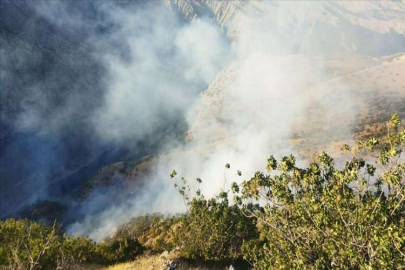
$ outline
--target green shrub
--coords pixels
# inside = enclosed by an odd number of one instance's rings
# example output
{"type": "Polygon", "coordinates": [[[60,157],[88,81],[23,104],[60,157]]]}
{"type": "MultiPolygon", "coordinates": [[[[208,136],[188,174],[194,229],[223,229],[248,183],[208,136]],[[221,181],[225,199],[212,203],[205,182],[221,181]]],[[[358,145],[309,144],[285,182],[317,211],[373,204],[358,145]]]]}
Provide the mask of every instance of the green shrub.
{"type": "MultiPolygon", "coordinates": [[[[190,189],[187,185],[186,179],[182,178],[183,183],[182,187],[175,186],[184,199],[188,209],[188,213],[181,218],[180,228],[176,232],[176,242],[180,248],[180,252],[184,257],[194,259],[201,258],[205,260],[225,261],[239,259],[243,258],[242,249],[243,242],[249,241],[258,237],[256,226],[256,220],[252,218],[246,217],[238,206],[229,204],[228,196],[228,192],[221,192],[219,196],[208,200],[197,190],[195,198],[191,198],[189,193],[190,189]]],[[[197,183],[199,184],[203,181],[197,177],[197,183]]],[[[177,173],[172,173],[173,178],[177,173]]]]}
{"type": "Polygon", "coordinates": [[[159,252],[161,251],[174,249],[178,244],[175,238],[175,231],[179,224],[181,215],[173,216],[165,216],[161,214],[149,214],[132,218],[129,222],[120,226],[113,238],[131,239],[135,240],[142,244],[146,248],[159,252]]]}
{"type": "Polygon", "coordinates": [[[133,260],[136,256],[142,253],[143,247],[138,241],[119,234],[107,239],[103,242],[98,244],[88,238],[82,237],[68,237],[59,229],[54,225],[53,227],[47,227],[28,220],[22,220],[8,219],[5,221],[0,221],[0,267],[11,269],[75,269],[79,263],[112,264],[129,260],[133,260]]]}
{"type": "Polygon", "coordinates": [[[57,233],[55,227],[51,228],[43,226],[37,223],[26,220],[19,220],[9,219],[5,221],[0,221],[0,265],[14,269],[52,269],[56,268],[59,251],[60,236],[57,233]]]}
{"type": "Polygon", "coordinates": [[[99,246],[92,240],[87,237],[68,237],[64,236],[62,240],[61,247],[62,252],[67,255],[73,256],[73,260],[77,262],[84,263],[90,262],[91,263],[105,263],[106,261],[100,252],[99,246]]]}
{"type": "Polygon", "coordinates": [[[135,259],[139,255],[143,252],[144,249],[142,245],[135,239],[123,236],[115,236],[112,238],[108,238],[101,243],[98,247],[98,251],[100,255],[101,259],[100,259],[103,263],[112,264],[119,262],[123,262],[135,259]]]}
{"type": "Polygon", "coordinates": [[[236,206],[230,206],[227,198],[227,194],[223,193],[220,198],[207,200],[202,197],[195,198],[189,202],[190,209],[189,214],[183,218],[182,230],[178,230],[181,234],[179,238],[181,244],[181,254],[188,258],[202,258],[206,260],[234,260],[242,257],[242,252],[241,248],[243,243],[257,237],[255,225],[255,220],[244,216],[240,208],[236,206]]]}
{"type": "Polygon", "coordinates": [[[384,145],[380,146],[378,141],[373,138],[359,143],[353,149],[346,145],[343,149],[351,158],[342,166],[336,165],[334,160],[324,152],[320,154],[317,161],[305,169],[297,168],[294,156],[283,157],[279,163],[272,157],[268,161],[269,175],[258,171],[250,180],[241,183],[241,192],[235,194],[242,210],[248,215],[254,216],[258,221],[258,229],[262,237],[255,244],[245,245],[244,250],[246,258],[252,261],[257,269],[272,268],[304,268],[325,269],[329,268],[348,269],[403,269],[405,264],[405,167],[403,151],[405,146],[405,131],[399,131],[400,119],[394,114],[389,124],[389,137],[384,145]],[[253,199],[262,203],[253,207],[245,202],[253,199]],[[368,164],[362,157],[367,157],[372,160],[368,164]],[[369,158],[374,154],[375,160],[369,158]],[[374,150],[378,147],[379,151],[374,150]]]}
{"type": "MultiPolygon", "coordinates": [[[[195,198],[190,198],[190,189],[183,178],[183,187],[175,186],[183,197],[189,209],[183,221],[183,234],[178,240],[183,243],[182,251],[185,256],[192,258],[201,257],[207,260],[227,259],[242,256],[258,269],[405,269],[405,157],[403,153],[405,149],[405,131],[401,129],[399,115],[394,115],[388,125],[388,137],[381,146],[375,138],[360,142],[352,148],[345,144],[341,159],[347,159],[346,163],[335,164],[335,160],[325,153],[320,154],[317,161],[304,168],[298,168],[294,156],[286,156],[277,161],[273,156],[268,159],[268,173],[258,172],[249,180],[240,185],[233,183],[231,187],[234,194],[235,205],[228,205],[228,192],[223,192],[216,198],[207,201],[198,190],[195,198]]],[[[177,172],[173,171],[171,178],[175,177],[177,172]]]]}

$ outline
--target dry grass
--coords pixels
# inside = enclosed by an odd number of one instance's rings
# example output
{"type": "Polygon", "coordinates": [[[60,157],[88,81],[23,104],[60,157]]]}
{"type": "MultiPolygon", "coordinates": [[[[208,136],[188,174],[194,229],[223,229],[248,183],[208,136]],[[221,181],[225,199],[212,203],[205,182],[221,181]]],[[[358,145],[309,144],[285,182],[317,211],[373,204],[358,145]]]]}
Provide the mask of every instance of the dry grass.
{"type": "Polygon", "coordinates": [[[144,255],[140,256],[135,260],[132,262],[123,263],[112,266],[104,269],[107,270],[133,270],[137,269],[148,270],[160,270],[167,261],[178,257],[178,253],[170,253],[166,255],[157,254],[151,255],[144,255]]]}

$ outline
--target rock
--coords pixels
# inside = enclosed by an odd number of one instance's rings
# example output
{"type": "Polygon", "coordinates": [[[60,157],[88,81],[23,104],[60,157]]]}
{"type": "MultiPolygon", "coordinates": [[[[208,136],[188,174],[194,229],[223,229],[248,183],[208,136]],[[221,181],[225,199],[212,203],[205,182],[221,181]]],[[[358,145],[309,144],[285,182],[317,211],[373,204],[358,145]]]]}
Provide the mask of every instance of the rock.
{"type": "Polygon", "coordinates": [[[175,270],[177,268],[177,264],[175,260],[170,260],[165,263],[163,265],[161,269],[162,270],[175,270]]]}
{"type": "Polygon", "coordinates": [[[168,251],[164,251],[160,256],[162,258],[166,258],[168,256],[169,252],[168,251]]]}
{"type": "MultiPolygon", "coordinates": [[[[218,24],[226,30],[228,36],[237,41],[245,32],[249,32],[252,23],[271,25],[272,31],[282,31],[279,26],[296,29],[295,33],[303,33],[299,38],[301,46],[305,44],[312,44],[307,48],[312,50],[314,36],[319,37],[323,35],[324,29],[328,29],[328,37],[336,37],[325,49],[335,45],[339,50],[356,52],[372,55],[382,51],[388,54],[399,53],[398,49],[404,40],[405,28],[405,5],[399,1],[336,1],[332,3],[328,1],[312,1],[308,3],[304,1],[246,1],[242,0],[228,1],[198,0],[165,0],[167,6],[172,9],[178,9],[186,19],[193,20],[200,18],[207,14],[211,14],[218,24]],[[389,40],[389,42],[378,42],[368,47],[370,40],[389,40]],[[357,37],[361,32],[361,38],[353,38],[354,32],[357,37]],[[392,44],[398,44],[398,46],[386,46],[387,43],[392,44]],[[300,14],[307,14],[304,19],[300,14]],[[366,53],[364,49],[371,50],[366,53]]],[[[318,52],[323,47],[318,47],[312,52],[318,52]]]]}

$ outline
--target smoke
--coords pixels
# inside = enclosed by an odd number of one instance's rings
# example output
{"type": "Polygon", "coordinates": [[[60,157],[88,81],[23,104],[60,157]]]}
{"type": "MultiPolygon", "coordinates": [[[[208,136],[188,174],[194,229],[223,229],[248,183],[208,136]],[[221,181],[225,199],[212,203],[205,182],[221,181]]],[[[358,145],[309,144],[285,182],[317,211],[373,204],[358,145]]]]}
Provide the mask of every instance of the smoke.
{"type": "MultiPolygon", "coordinates": [[[[207,19],[185,24],[181,17],[165,8],[163,2],[136,1],[125,3],[110,1],[38,1],[34,3],[23,1],[6,1],[2,7],[2,20],[5,30],[2,34],[2,81],[6,89],[2,96],[2,145],[1,164],[2,192],[9,193],[1,196],[1,217],[37,199],[52,198],[54,194],[49,194],[47,187],[70,178],[75,174],[80,178],[89,177],[99,169],[92,163],[104,164],[100,157],[117,148],[136,148],[140,144],[151,145],[159,133],[182,133],[175,130],[183,120],[185,110],[221,69],[226,66],[229,42],[214,23],[207,19]],[[11,190],[15,190],[18,186],[23,187],[18,198],[11,200],[11,190]],[[208,46],[194,46],[209,41],[208,46]],[[39,160],[36,153],[45,153],[39,160]],[[17,175],[19,185],[14,185],[17,175]],[[31,186],[39,187],[33,192],[31,186]],[[198,59],[189,59],[190,54],[198,59]],[[85,173],[80,172],[84,167],[85,173]]],[[[146,150],[135,150],[140,153],[146,150]]]]}
{"type": "MultiPolygon", "coordinates": [[[[339,15],[328,17],[328,2],[313,1],[303,2],[250,1],[223,29],[210,17],[200,17],[189,22],[184,20],[183,15],[164,6],[162,2],[148,1],[117,2],[101,1],[80,1],[74,5],[67,1],[43,1],[36,4],[38,12],[57,25],[80,33],[105,72],[101,75],[102,91],[92,92],[84,97],[97,99],[93,109],[83,116],[93,138],[105,145],[134,145],[145,140],[159,140],[159,153],[146,163],[148,172],[128,180],[121,175],[114,175],[114,185],[94,189],[84,202],[77,205],[74,214],[81,219],[68,227],[68,232],[75,235],[88,235],[97,241],[109,235],[115,227],[134,216],[152,212],[176,213],[185,211],[184,203],[173,186],[178,179],[170,179],[169,174],[174,169],[188,180],[193,190],[197,189],[196,178],[201,178],[203,182],[199,187],[207,197],[214,196],[220,189],[227,189],[232,182],[241,182],[258,170],[263,170],[268,155],[273,154],[278,158],[283,155],[300,154],[299,140],[291,141],[297,133],[299,139],[315,138],[325,143],[337,138],[351,140],[351,125],[339,125],[337,119],[353,118],[358,112],[357,104],[362,102],[361,98],[354,97],[351,86],[342,81],[336,83],[334,92],[326,91],[329,81],[338,76],[329,70],[345,73],[329,66],[328,58],[331,53],[358,53],[362,51],[372,54],[398,52],[404,39],[402,33],[392,33],[389,49],[379,50],[388,32],[377,33],[345,21],[339,15]],[[175,127],[178,121],[187,121],[188,129],[184,141],[166,138],[158,132],[175,127]],[[355,35],[360,30],[374,42],[370,45],[355,35]],[[231,164],[230,170],[225,168],[226,162],[231,164]],[[236,170],[242,170],[242,176],[237,175],[236,170]],[[323,119],[320,124],[312,119],[323,119]]],[[[79,108],[74,102],[82,97],[68,101],[68,113],[61,112],[55,123],[69,121],[79,108]]],[[[33,110],[30,117],[23,117],[23,126],[47,126],[46,121],[33,110]]],[[[300,165],[308,164],[308,157],[304,156],[298,161],[300,165]]],[[[332,7],[341,10],[339,4],[333,3],[332,7]]],[[[65,131],[57,125],[52,130],[65,131]]],[[[360,64],[351,70],[361,70],[360,64]]]]}
{"type": "Polygon", "coordinates": [[[1,182],[0,195],[0,217],[7,215],[28,204],[48,196],[47,187],[50,183],[58,181],[89,162],[101,152],[105,151],[100,143],[92,134],[94,133],[89,126],[89,114],[100,105],[100,98],[103,94],[103,68],[95,57],[91,55],[91,47],[87,42],[87,37],[69,29],[59,28],[53,23],[40,15],[33,6],[41,2],[13,1],[4,0],[1,4],[0,59],[2,88],[1,92],[0,153],[0,176],[1,182]]]}
{"type": "Polygon", "coordinates": [[[207,20],[197,20],[185,25],[181,23],[177,17],[160,3],[155,2],[144,7],[133,9],[125,9],[115,6],[108,6],[110,19],[114,24],[120,26],[119,30],[112,34],[111,39],[120,41],[125,49],[125,58],[107,53],[103,58],[105,63],[109,70],[108,91],[104,98],[104,105],[99,108],[94,118],[96,129],[103,138],[109,140],[136,140],[152,134],[156,129],[175,118],[176,113],[182,115],[199,92],[203,90],[227,62],[229,57],[229,44],[219,28],[207,20]]]}
{"type": "MultiPolygon", "coordinates": [[[[307,48],[313,45],[319,46],[319,38],[313,36],[311,43],[301,48],[297,46],[304,35],[282,13],[276,18],[270,18],[265,14],[260,16],[248,10],[240,24],[244,26],[238,30],[238,39],[230,44],[223,38],[224,34],[216,26],[205,19],[199,19],[183,26],[172,21],[172,15],[166,10],[151,10],[134,13],[121,12],[115,13],[123,26],[120,37],[128,43],[130,59],[124,62],[115,58],[107,58],[111,70],[110,91],[106,97],[106,104],[100,111],[98,123],[102,134],[108,138],[133,138],[138,134],[146,135],[150,130],[149,125],[160,119],[174,108],[181,109],[190,127],[185,144],[179,144],[169,140],[161,151],[167,153],[154,160],[151,164],[150,173],[143,179],[136,179],[137,183],[147,183],[140,187],[140,191],[132,196],[104,211],[88,211],[85,219],[70,226],[69,233],[89,236],[98,241],[111,233],[116,226],[137,215],[156,212],[173,213],[185,211],[185,206],[173,186],[178,179],[169,179],[169,173],[175,169],[188,180],[192,190],[196,190],[195,178],[200,177],[203,182],[199,187],[205,196],[214,196],[220,189],[227,189],[232,182],[240,182],[258,170],[262,170],[269,155],[279,156],[297,153],[287,141],[291,136],[295,124],[309,108],[311,102],[322,101],[324,108],[335,102],[332,98],[328,100],[323,97],[319,84],[327,80],[322,56],[316,58],[307,48]],[[189,93],[203,84],[210,84],[207,90],[194,102],[189,93]],[[146,34],[136,36],[134,27],[150,29],[146,34]],[[230,55],[233,61],[218,75],[219,67],[229,62],[230,55]],[[237,175],[236,170],[242,170],[243,177],[237,175]],[[229,170],[224,167],[226,163],[232,164],[229,170]],[[153,18],[148,18],[148,14],[154,14],[153,18]],[[185,88],[179,81],[187,83],[185,88]]],[[[344,113],[353,113],[349,95],[339,95],[340,104],[345,104],[344,113]]],[[[96,189],[84,205],[91,205],[99,193],[96,189]]],[[[338,132],[350,134],[348,126],[338,132]]],[[[339,113],[334,109],[330,109],[329,115],[339,113]]],[[[331,48],[325,47],[321,53],[329,52],[331,48]]],[[[307,163],[305,158],[298,161],[302,165],[307,163]]]]}

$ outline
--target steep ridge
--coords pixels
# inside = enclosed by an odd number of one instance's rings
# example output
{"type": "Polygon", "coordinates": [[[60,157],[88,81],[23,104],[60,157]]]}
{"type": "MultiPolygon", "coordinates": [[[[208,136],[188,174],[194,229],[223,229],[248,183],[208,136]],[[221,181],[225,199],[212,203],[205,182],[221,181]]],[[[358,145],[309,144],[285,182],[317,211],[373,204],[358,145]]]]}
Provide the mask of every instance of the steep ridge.
{"type": "Polygon", "coordinates": [[[248,16],[250,11],[254,11],[258,14],[264,14],[273,18],[287,20],[293,23],[296,21],[303,23],[306,21],[318,21],[330,23],[336,25],[338,20],[343,20],[364,28],[380,33],[387,33],[394,31],[400,34],[405,34],[405,22],[402,20],[405,12],[405,5],[404,1],[335,1],[331,2],[323,1],[318,1],[314,4],[313,1],[245,1],[241,0],[231,1],[191,0],[165,0],[166,4],[169,8],[178,8],[186,18],[195,19],[201,16],[201,11],[211,11],[218,23],[222,26],[226,26],[232,28],[241,23],[244,17],[248,16]]]}
{"type": "Polygon", "coordinates": [[[225,26],[234,16],[238,11],[241,8],[245,5],[243,1],[230,1],[196,0],[164,0],[167,7],[172,9],[177,8],[183,15],[187,19],[192,20],[197,18],[201,16],[207,16],[207,14],[211,14],[221,26],[225,26]]]}
{"type": "Polygon", "coordinates": [[[235,40],[239,39],[241,34],[252,24],[267,25],[272,31],[270,35],[276,35],[290,31],[292,36],[288,42],[292,42],[291,48],[296,47],[297,52],[320,52],[328,48],[329,52],[354,52],[364,54],[380,54],[387,55],[399,52],[397,46],[405,47],[405,20],[405,5],[404,1],[276,1],[241,1],[179,0],[175,1],[165,0],[167,5],[172,8],[178,8],[186,18],[191,20],[201,17],[204,11],[208,10],[222,27],[226,28],[228,36],[235,40]],[[323,39],[321,44],[314,46],[310,40],[322,38],[324,31],[328,31],[328,37],[323,39]],[[368,45],[371,41],[374,46],[363,46],[368,45]],[[363,50],[369,48],[367,52],[363,50]]]}
{"type": "MultiPolygon", "coordinates": [[[[216,149],[232,146],[247,126],[253,127],[251,131],[271,137],[274,132],[288,142],[274,142],[275,147],[288,144],[290,148],[308,158],[314,150],[315,146],[333,151],[340,147],[343,140],[367,137],[370,131],[384,132],[383,123],[393,111],[405,116],[405,59],[402,54],[405,47],[405,5],[403,1],[362,1],[304,2],[182,0],[164,1],[171,10],[177,9],[188,20],[209,17],[223,27],[228,37],[236,43],[242,44],[243,52],[239,59],[225,68],[201,95],[188,119],[190,127],[186,135],[186,147],[154,156],[156,146],[147,145],[135,154],[103,157],[106,149],[99,149],[100,155],[94,155],[87,147],[97,147],[91,137],[83,141],[86,136],[82,129],[75,129],[73,138],[84,143],[82,159],[73,158],[69,173],[49,170],[54,174],[45,186],[59,194],[66,188],[76,196],[85,199],[95,190],[106,189],[104,201],[123,200],[134,197],[148,184],[148,178],[160,164],[177,159],[190,160],[197,154],[208,158],[216,149]],[[255,43],[255,38],[263,40],[263,45],[246,49],[250,42],[255,43]],[[288,111],[288,120],[285,124],[277,118],[284,119],[281,110],[288,111]],[[279,115],[266,108],[279,105],[279,115]],[[303,93],[294,92],[298,87],[303,93]],[[284,90],[292,95],[284,95],[284,90]],[[293,97],[289,101],[284,97],[293,97]]],[[[79,71],[83,60],[86,65],[84,71],[89,73],[89,81],[73,83],[78,99],[86,102],[79,107],[89,108],[82,89],[91,90],[90,95],[97,98],[98,94],[94,87],[86,88],[99,77],[102,70],[90,68],[94,59],[84,57],[88,51],[77,42],[69,42],[69,38],[56,38],[55,47],[67,50],[66,56],[48,48],[40,42],[22,39],[22,35],[16,35],[13,27],[4,27],[5,34],[2,43],[10,52],[14,43],[26,53],[33,51],[33,55],[47,59],[51,69],[56,66],[61,67],[54,77],[65,75],[74,82],[78,71],[67,63],[76,62],[79,71]],[[67,59],[71,52],[76,50],[74,59],[67,59]]],[[[18,103],[16,95],[28,96],[29,87],[22,91],[11,91],[6,94],[11,107],[18,103]]],[[[40,60],[33,69],[39,72],[49,72],[40,60]]],[[[87,110],[77,110],[73,119],[80,120],[87,110]]],[[[59,141],[55,140],[49,147],[59,147],[59,141]]],[[[12,188],[17,191],[24,183],[20,182],[12,188]]],[[[65,141],[71,142],[71,133],[67,132],[65,141]]],[[[48,34],[52,36],[59,31],[54,29],[48,34]]],[[[164,140],[162,136],[156,136],[155,141],[164,140]]],[[[39,24],[35,19],[26,23],[39,24]]],[[[71,150],[72,155],[82,152],[71,150]]],[[[83,145],[72,143],[79,149],[83,145]]],[[[271,149],[261,149],[270,154],[271,149]]],[[[9,72],[23,71],[18,68],[9,72]]],[[[78,36],[72,40],[81,40],[78,36]]],[[[55,93],[56,101],[60,97],[55,93]]]]}

